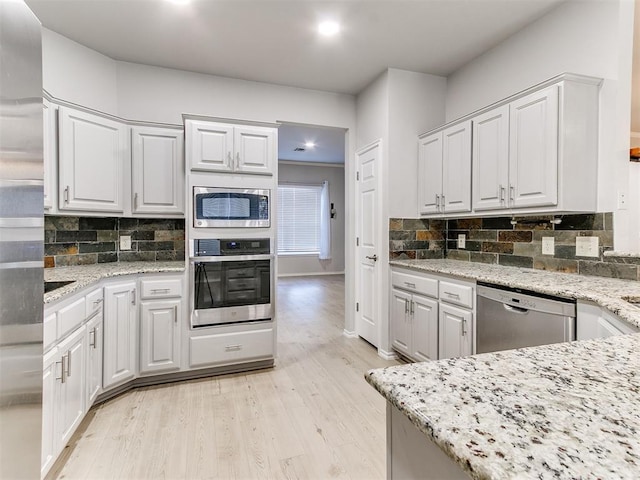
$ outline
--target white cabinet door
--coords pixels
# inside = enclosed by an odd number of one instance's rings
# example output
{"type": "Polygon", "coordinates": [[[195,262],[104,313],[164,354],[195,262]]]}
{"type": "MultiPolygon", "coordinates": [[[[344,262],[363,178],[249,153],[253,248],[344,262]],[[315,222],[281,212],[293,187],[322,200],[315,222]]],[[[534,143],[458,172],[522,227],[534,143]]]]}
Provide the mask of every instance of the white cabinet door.
{"type": "Polygon", "coordinates": [[[43,150],[44,172],[44,206],[45,210],[49,210],[53,208],[55,204],[55,200],[57,173],[57,121],[56,123],[57,111],[56,106],[51,104],[45,99],[43,99],[43,150]]]}
{"type": "Polygon", "coordinates": [[[424,215],[430,214],[440,213],[440,198],[442,191],[442,156],[443,152],[442,141],[442,133],[441,132],[419,139],[418,171],[418,185],[419,213],[424,215]]]}
{"type": "Polygon", "coordinates": [[[558,125],[559,103],[558,86],[556,85],[513,101],[510,105],[510,147],[509,158],[510,186],[509,197],[512,208],[556,205],[558,196],[558,125]]]}
{"type": "Polygon", "coordinates": [[[442,189],[441,210],[445,213],[471,212],[471,121],[467,121],[448,128],[442,132],[442,189]]]}
{"type": "Polygon", "coordinates": [[[234,167],[233,136],[234,127],[231,125],[219,124],[211,122],[207,122],[187,120],[185,124],[185,132],[187,140],[187,153],[189,165],[192,170],[199,170],[225,172],[232,172],[234,167]]]}
{"type": "Polygon", "coordinates": [[[276,155],[275,151],[276,137],[276,133],[275,129],[266,127],[234,127],[234,135],[235,167],[236,171],[244,173],[271,174],[276,155]]]}
{"type": "Polygon", "coordinates": [[[141,302],[141,334],[140,373],[161,372],[180,368],[180,338],[181,312],[182,304],[181,300],[161,300],[141,302]]]}
{"type": "Polygon", "coordinates": [[[99,212],[124,212],[124,171],[125,159],[128,154],[127,143],[127,131],[124,124],[98,116],[64,107],[59,107],[59,209],[64,210],[73,210],[99,212]]]}
{"type": "Polygon", "coordinates": [[[85,327],[83,326],[75,331],[65,340],[58,345],[58,351],[62,362],[64,382],[60,392],[56,429],[58,442],[62,446],[66,445],[83,418],[85,411],[85,380],[86,376],[85,369],[85,327]]]}
{"type": "Polygon", "coordinates": [[[471,327],[473,314],[469,311],[441,303],[439,305],[439,358],[442,359],[466,356],[471,355],[472,351],[472,340],[471,327]]]}
{"type": "Polygon", "coordinates": [[[393,287],[391,291],[390,324],[390,328],[392,347],[399,352],[410,357],[411,353],[412,326],[409,311],[411,299],[411,295],[393,287]]]}
{"type": "Polygon", "coordinates": [[[507,191],[509,184],[508,164],[509,160],[509,106],[505,105],[480,115],[473,119],[473,186],[472,190],[473,200],[473,209],[478,211],[499,209],[507,207],[507,191]]]}
{"type": "Polygon", "coordinates": [[[103,346],[103,314],[100,313],[87,323],[86,329],[87,361],[87,375],[86,406],[87,410],[91,407],[98,395],[102,390],[103,346]]]}
{"type": "Polygon", "coordinates": [[[121,284],[106,286],[104,290],[105,298],[103,376],[103,385],[105,389],[118,383],[134,378],[136,371],[137,350],[136,333],[137,328],[136,321],[136,282],[127,282],[121,284]]]}
{"type": "Polygon", "coordinates": [[[151,127],[132,127],[131,131],[132,153],[132,192],[133,196],[132,213],[184,214],[184,193],[185,175],[183,163],[183,134],[181,130],[151,127]]]}
{"type": "Polygon", "coordinates": [[[57,456],[57,450],[55,430],[56,408],[58,404],[59,386],[59,381],[58,379],[61,366],[59,362],[58,352],[55,348],[43,356],[43,381],[42,404],[42,434],[41,457],[41,476],[44,477],[53,464],[57,456]]]}
{"type": "Polygon", "coordinates": [[[411,357],[419,361],[438,360],[438,301],[419,295],[412,295],[412,303],[410,309],[412,313],[412,349],[410,353],[411,357]]]}

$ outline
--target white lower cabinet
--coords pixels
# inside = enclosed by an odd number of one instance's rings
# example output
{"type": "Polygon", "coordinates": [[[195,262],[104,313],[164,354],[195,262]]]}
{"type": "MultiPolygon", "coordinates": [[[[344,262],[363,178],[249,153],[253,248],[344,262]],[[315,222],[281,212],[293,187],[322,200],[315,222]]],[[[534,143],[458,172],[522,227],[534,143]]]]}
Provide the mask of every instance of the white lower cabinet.
{"type": "Polygon", "coordinates": [[[411,359],[418,361],[436,360],[438,356],[438,301],[421,295],[412,294],[393,287],[392,292],[391,323],[391,331],[392,347],[398,352],[411,359]]]}
{"type": "Polygon", "coordinates": [[[471,355],[473,350],[472,333],[472,325],[473,315],[471,311],[445,304],[441,302],[439,307],[439,358],[441,359],[466,356],[471,355]]]}
{"type": "Polygon", "coordinates": [[[140,331],[141,336],[140,349],[140,374],[162,372],[180,369],[180,327],[182,323],[182,302],[179,298],[169,300],[161,300],[145,301],[141,302],[140,331]]]}
{"type": "Polygon", "coordinates": [[[638,333],[640,330],[621,319],[606,309],[587,301],[577,301],[577,308],[576,331],[576,340],[585,340],[615,336],[634,333],[638,333]]]}
{"type": "Polygon", "coordinates": [[[54,348],[43,356],[43,381],[42,404],[42,434],[41,457],[41,476],[44,477],[55,461],[57,456],[56,443],[56,438],[54,426],[56,415],[58,384],[59,380],[57,380],[58,374],[60,367],[57,348],[54,348]]]}
{"type": "Polygon", "coordinates": [[[136,281],[128,281],[121,283],[105,286],[104,291],[105,298],[103,380],[103,388],[107,388],[134,378],[136,374],[137,354],[137,320],[136,281]]]}
{"type": "Polygon", "coordinates": [[[102,311],[91,319],[87,324],[86,329],[87,367],[86,376],[87,380],[86,399],[86,407],[88,410],[102,391],[103,347],[103,318],[102,311]]]}
{"type": "Polygon", "coordinates": [[[56,429],[61,444],[65,445],[83,418],[85,411],[85,326],[79,328],[64,341],[57,345],[62,368],[59,401],[59,410],[55,420],[60,423],[56,429]]]}
{"type": "Polygon", "coordinates": [[[255,329],[239,332],[227,331],[223,333],[211,333],[190,338],[190,367],[195,368],[214,366],[230,365],[252,361],[256,361],[272,359],[274,354],[274,332],[272,324],[266,324],[262,326],[256,326],[255,329]]]}

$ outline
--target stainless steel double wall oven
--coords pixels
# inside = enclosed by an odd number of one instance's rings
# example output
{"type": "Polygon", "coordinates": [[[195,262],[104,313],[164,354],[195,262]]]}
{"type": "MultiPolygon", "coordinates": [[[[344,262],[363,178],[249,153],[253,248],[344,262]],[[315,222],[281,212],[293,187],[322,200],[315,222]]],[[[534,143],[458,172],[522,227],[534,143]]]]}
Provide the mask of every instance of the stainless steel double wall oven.
{"type": "Polygon", "coordinates": [[[195,239],[190,242],[190,260],[192,328],[271,319],[273,315],[272,303],[274,283],[273,272],[274,255],[271,250],[271,242],[269,238],[261,239],[195,239]]]}

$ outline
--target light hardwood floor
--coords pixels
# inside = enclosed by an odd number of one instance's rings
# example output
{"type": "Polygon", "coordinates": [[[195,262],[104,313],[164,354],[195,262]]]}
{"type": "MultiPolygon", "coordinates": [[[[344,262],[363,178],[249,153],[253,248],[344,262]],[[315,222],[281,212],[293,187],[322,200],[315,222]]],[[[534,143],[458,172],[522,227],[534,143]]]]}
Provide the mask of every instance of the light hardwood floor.
{"type": "Polygon", "coordinates": [[[278,352],[276,368],[243,374],[236,374],[136,389],[92,409],[63,455],[67,462],[57,464],[49,477],[63,479],[288,479],[304,478],[383,479],[386,473],[385,432],[385,403],[382,397],[364,381],[363,374],[367,369],[397,364],[378,357],[374,348],[362,340],[344,338],[344,276],[280,278],[278,288],[278,352]]]}

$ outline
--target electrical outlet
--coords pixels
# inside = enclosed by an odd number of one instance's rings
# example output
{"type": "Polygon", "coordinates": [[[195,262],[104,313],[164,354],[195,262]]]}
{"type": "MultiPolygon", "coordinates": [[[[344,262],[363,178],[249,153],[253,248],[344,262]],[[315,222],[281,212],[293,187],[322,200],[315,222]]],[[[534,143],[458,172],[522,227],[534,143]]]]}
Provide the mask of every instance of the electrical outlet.
{"type": "Polygon", "coordinates": [[[594,236],[580,236],[576,238],[576,257],[599,257],[599,238],[594,236]]]}
{"type": "Polygon", "coordinates": [[[457,248],[462,249],[466,248],[465,247],[466,241],[466,235],[464,234],[459,234],[457,240],[457,248]]]}
{"type": "Polygon", "coordinates": [[[120,250],[131,250],[131,236],[129,235],[122,235],[124,236],[120,236],[120,250]]]}
{"type": "Polygon", "coordinates": [[[554,237],[542,237],[542,254],[545,255],[554,255],[554,237]]]}
{"type": "Polygon", "coordinates": [[[618,191],[617,200],[617,209],[620,210],[626,210],[627,208],[627,195],[625,191],[618,191]]]}

